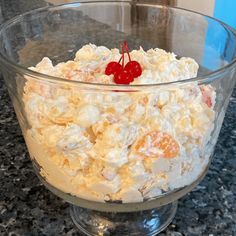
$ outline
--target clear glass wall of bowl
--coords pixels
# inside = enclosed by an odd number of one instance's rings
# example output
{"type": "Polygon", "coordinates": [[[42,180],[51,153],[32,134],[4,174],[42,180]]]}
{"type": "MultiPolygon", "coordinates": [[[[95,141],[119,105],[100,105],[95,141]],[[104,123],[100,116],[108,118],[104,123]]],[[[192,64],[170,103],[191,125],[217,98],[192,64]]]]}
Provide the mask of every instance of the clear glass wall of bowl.
{"type": "MultiPolygon", "coordinates": [[[[134,235],[138,231],[142,235],[153,235],[164,229],[170,222],[174,216],[176,209],[176,201],[192,189],[204,176],[210,163],[227,107],[235,82],[236,35],[234,31],[220,22],[205,16],[179,9],[147,4],[137,4],[130,2],[97,2],[93,3],[71,4],[37,10],[18,17],[4,25],[0,32],[1,69],[21,127],[36,173],[44,184],[55,194],[74,205],[71,211],[73,220],[80,229],[89,235],[101,235],[105,232],[115,235],[134,235]],[[178,91],[185,95],[187,90],[202,89],[211,87],[215,93],[215,103],[212,108],[211,123],[204,122],[199,116],[197,108],[192,122],[202,122],[202,128],[210,130],[207,139],[202,141],[202,165],[193,179],[186,181],[180,178],[178,187],[161,192],[158,196],[150,198],[146,197],[143,201],[123,203],[119,201],[113,202],[109,200],[101,201],[93,196],[85,194],[85,190],[78,191],[78,186],[71,184],[73,174],[66,172],[62,172],[58,166],[70,166],[72,160],[63,157],[59,160],[53,159],[54,152],[58,147],[54,140],[50,140],[50,133],[58,132],[60,137],[60,129],[70,126],[72,130],[76,128],[70,115],[71,110],[75,109],[79,100],[84,99],[91,105],[98,105],[103,111],[115,106],[125,108],[121,115],[130,119],[130,122],[141,122],[138,117],[131,118],[125,113],[125,109],[131,110],[134,105],[147,97],[157,97],[163,92],[175,97],[178,91]],[[185,56],[194,58],[200,66],[198,77],[188,81],[167,84],[135,86],[115,86],[86,84],[64,80],[36,73],[25,68],[34,66],[46,56],[53,60],[54,64],[72,59],[77,50],[86,44],[91,43],[117,49],[125,38],[131,50],[142,46],[144,50],[158,47],[174,53],[179,57],[185,56]],[[62,108],[58,110],[52,105],[54,99],[59,97],[62,108]],[[28,95],[36,96],[35,104],[28,102],[28,95]],[[66,104],[62,97],[71,97],[72,94],[74,100],[66,104]],[[42,126],[53,126],[55,129],[45,131],[42,126]],[[47,145],[42,141],[42,137],[47,137],[47,145]]],[[[194,96],[189,100],[184,100],[190,107],[194,102],[194,96]]],[[[158,121],[152,120],[153,124],[158,126],[158,121]]],[[[180,116],[177,112],[169,115],[180,116]]],[[[79,107],[77,113],[81,114],[79,107]]]]}

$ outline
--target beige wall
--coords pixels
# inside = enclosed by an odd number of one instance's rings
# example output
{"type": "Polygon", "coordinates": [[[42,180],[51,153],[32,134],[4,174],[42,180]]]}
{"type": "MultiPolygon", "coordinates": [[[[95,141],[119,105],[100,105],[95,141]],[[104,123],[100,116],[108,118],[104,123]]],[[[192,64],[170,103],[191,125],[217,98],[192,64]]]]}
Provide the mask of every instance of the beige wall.
{"type": "MultiPolygon", "coordinates": [[[[179,7],[188,9],[203,13],[204,14],[212,16],[214,11],[215,0],[177,0],[177,6],[179,7]]],[[[46,1],[55,5],[64,3],[68,3],[75,2],[75,0],[46,0],[46,1]]],[[[87,0],[81,0],[82,2],[87,0]]],[[[157,0],[155,1],[159,2],[157,0]]],[[[153,0],[151,1],[154,2],[153,0]]],[[[171,0],[170,2],[172,2],[171,0]]]]}
{"type": "Polygon", "coordinates": [[[189,9],[195,11],[200,12],[204,14],[212,16],[214,11],[215,0],[178,0],[177,5],[179,7],[189,9]]]}

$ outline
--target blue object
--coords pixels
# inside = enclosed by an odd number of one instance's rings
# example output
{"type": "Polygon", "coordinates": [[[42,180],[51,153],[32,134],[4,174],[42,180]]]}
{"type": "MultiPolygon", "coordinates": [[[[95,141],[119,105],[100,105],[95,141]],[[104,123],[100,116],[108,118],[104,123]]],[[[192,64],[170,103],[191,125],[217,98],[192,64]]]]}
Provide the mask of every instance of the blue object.
{"type": "Polygon", "coordinates": [[[214,12],[213,16],[218,19],[226,23],[231,26],[231,27],[236,28],[236,0],[215,0],[215,5],[214,12]]]}
{"type": "MultiPolygon", "coordinates": [[[[213,71],[219,67],[223,66],[222,62],[214,60],[221,55],[228,55],[225,62],[227,65],[227,61],[231,61],[234,54],[234,52],[232,49],[234,46],[231,40],[231,33],[226,34],[223,28],[216,25],[215,22],[210,19],[206,18],[208,25],[208,29],[206,33],[205,50],[204,56],[202,60],[207,69],[213,71]],[[228,41],[227,48],[223,47],[226,45],[225,41],[228,41]],[[220,38],[222,40],[216,40],[216,38],[220,38]],[[209,46],[207,45],[211,45],[211,49],[209,46]]],[[[225,23],[236,29],[236,0],[215,0],[215,5],[213,17],[220,20],[225,23]]]]}

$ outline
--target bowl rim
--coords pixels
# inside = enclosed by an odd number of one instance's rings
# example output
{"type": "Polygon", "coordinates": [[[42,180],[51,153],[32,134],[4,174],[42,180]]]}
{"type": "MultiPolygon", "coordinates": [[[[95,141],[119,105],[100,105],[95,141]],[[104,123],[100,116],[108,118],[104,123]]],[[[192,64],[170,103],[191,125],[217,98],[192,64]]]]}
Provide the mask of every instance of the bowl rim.
{"type": "MultiPolygon", "coordinates": [[[[44,80],[50,82],[54,82],[65,83],[73,85],[88,86],[97,89],[98,87],[115,90],[113,88],[118,88],[125,91],[125,90],[136,89],[154,88],[173,85],[181,85],[190,83],[197,82],[201,84],[205,83],[209,83],[217,79],[219,75],[232,68],[236,65],[236,55],[230,63],[218,69],[206,74],[201,76],[197,76],[192,78],[178,81],[165,82],[150,84],[135,84],[131,85],[113,84],[92,83],[80,81],[69,80],[59,77],[49,75],[34,71],[24,66],[14,62],[10,58],[3,54],[0,49],[0,62],[10,67],[16,71],[19,72],[25,76],[29,76],[37,80],[44,80]]],[[[124,3],[125,4],[129,3],[141,6],[151,6],[157,8],[172,9],[179,10],[201,16],[205,17],[219,23],[227,30],[234,34],[236,39],[236,30],[227,24],[220,20],[210,16],[191,10],[185,9],[180,7],[176,7],[160,4],[147,3],[140,1],[134,2],[130,0],[120,0],[116,1],[112,0],[107,1],[101,0],[95,0],[91,1],[81,2],[78,1],[76,2],[43,7],[34,9],[18,15],[10,19],[3,23],[0,27],[0,37],[5,30],[13,25],[18,22],[26,16],[31,14],[35,14],[44,11],[50,11],[54,10],[79,7],[80,5],[101,4],[107,4],[109,3],[120,4],[124,3]]]]}

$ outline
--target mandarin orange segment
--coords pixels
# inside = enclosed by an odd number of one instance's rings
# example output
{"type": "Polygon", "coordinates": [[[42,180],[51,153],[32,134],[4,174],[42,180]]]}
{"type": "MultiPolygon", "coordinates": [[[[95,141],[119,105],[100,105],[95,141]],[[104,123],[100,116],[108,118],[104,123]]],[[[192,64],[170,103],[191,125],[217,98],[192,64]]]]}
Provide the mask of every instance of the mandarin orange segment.
{"type": "Polygon", "coordinates": [[[136,151],[141,154],[150,157],[155,157],[162,156],[165,158],[172,158],[176,157],[179,153],[180,149],[179,145],[175,139],[170,135],[164,132],[158,131],[151,131],[145,135],[136,143],[135,148],[136,151]]]}

